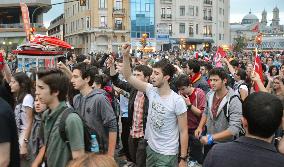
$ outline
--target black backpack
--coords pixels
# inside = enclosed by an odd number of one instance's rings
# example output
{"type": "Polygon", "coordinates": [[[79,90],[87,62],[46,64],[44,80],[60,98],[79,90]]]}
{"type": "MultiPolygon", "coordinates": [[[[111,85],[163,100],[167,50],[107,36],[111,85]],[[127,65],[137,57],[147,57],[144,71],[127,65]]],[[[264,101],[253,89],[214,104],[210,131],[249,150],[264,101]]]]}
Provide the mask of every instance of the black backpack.
{"type": "MultiPolygon", "coordinates": [[[[232,96],[231,96],[224,106],[223,108],[224,114],[226,118],[227,122],[229,122],[230,118],[230,114],[228,109],[228,105],[229,106],[232,99],[236,97],[241,101],[242,104],[242,101],[238,95],[234,95],[232,96]]],[[[241,129],[239,133],[239,137],[241,136],[245,136],[245,132],[246,133],[242,125],[241,128],[241,129]]]]}
{"type": "Polygon", "coordinates": [[[83,122],[84,134],[85,151],[87,152],[91,152],[92,141],[91,140],[91,134],[95,134],[99,145],[99,149],[102,154],[105,151],[104,146],[100,137],[96,131],[88,126],[83,118],[76,112],[71,108],[67,108],[67,109],[63,111],[62,116],[60,120],[59,127],[59,132],[60,136],[64,142],[68,145],[69,149],[71,150],[71,149],[68,138],[67,138],[65,130],[65,123],[67,118],[69,114],[74,113],[78,115],[82,121],[83,122]]]}

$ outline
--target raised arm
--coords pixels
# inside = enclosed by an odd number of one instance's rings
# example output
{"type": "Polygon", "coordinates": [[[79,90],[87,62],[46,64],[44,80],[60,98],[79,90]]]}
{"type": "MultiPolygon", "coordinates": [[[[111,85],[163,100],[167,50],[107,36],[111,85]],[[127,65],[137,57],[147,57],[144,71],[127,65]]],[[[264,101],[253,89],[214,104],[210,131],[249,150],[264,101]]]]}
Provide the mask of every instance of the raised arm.
{"type": "Polygon", "coordinates": [[[260,91],[264,92],[268,92],[268,91],[264,86],[259,76],[259,74],[254,71],[251,73],[251,80],[255,82],[259,88],[260,91]]]}
{"type": "Polygon", "coordinates": [[[147,85],[148,83],[141,81],[133,76],[131,71],[130,62],[130,50],[131,46],[128,44],[124,44],[122,48],[123,60],[123,67],[124,65],[123,72],[124,78],[126,79],[129,84],[130,84],[135,88],[140,91],[145,92],[146,92],[147,85]]]}
{"type": "Polygon", "coordinates": [[[225,62],[231,74],[234,75],[236,72],[232,65],[230,63],[226,58],[223,58],[222,61],[225,62]]]}

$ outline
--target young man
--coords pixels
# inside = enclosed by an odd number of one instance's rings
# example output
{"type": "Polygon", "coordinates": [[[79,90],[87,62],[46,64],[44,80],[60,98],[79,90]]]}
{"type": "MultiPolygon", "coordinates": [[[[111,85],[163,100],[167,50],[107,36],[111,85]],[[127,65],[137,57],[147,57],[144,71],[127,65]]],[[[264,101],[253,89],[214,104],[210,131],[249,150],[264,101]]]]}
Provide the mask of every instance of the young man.
{"type": "Polygon", "coordinates": [[[206,95],[207,103],[199,125],[195,132],[196,138],[200,138],[201,143],[205,144],[204,153],[205,156],[211,148],[213,144],[221,142],[232,141],[239,132],[241,128],[241,124],[242,106],[241,102],[237,96],[231,88],[226,86],[227,82],[227,75],[226,71],[222,68],[215,68],[210,71],[209,76],[212,88],[212,90],[206,95]],[[202,131],[205,126],[206,123],[207,129],[207,136],[201,136],[202,131]]]}
{"type": "Polygon", "coordinates": [[[281,124],[282,119],[283,115],[283,107],[280,100],[275,96],[268,93],[261,92],[257,93],[254,93],[248,96],[245,100],[243,104],[243,115],[242,119],[243,125],[246,131],[246,137],[241,137],[235,141],[216,145],[211,150],[207,156],[204,163],[204,167],[216,167],[223,166],[238,167],[242,166],[251,167],[266,167],[270,166],[277,167],[282,167],[284,163],[284,156],[279,153],[278,152],[273,144],[271,144],[275,132],[281,124]]]}
{"type": "Polygon", "coordinates": [[[68,86],[69,80],[65,74],[59,70],[55,69],[53,69],[46,71],[38,72],[38,80],[36,84],[36,94],[41,102],[47,105],[49,109],[43,113],[42,130],[43,135],[45,152],[44,151],[46,165],[50,166],[65,167],[70,159],[75,159],[85,154],[84,147],[84,132],[83,125],[82,121],[78,115],[74,113],[69,114],[65,122],[65,129],[67,137],[69,144],[67,145],[65,141],[61,138],[59,130],[59,125],[63,112],[68,108],[65,101],[67,96],[68,86]]]}
{"type": "Polygon", "coordinates": [[[184,69],[186,74],[189,75],[189,76],[191,80],[192,85],[193,83],[193,87],[202,89],[205,93],[209,92],[210,88],[206,80],[204,80],[201,73],[200,72],[200,65],[198,61],[196,60],[189,60],[184,69]]]}
{"type": "MultiPolygon", "coordinates": [[[[130,84],[119,79],[118,74],[115,70],[114,65],[113,59],[111,56],[109,61],[110,67],[110,74],[113,84],[118,87],[130,93],[128,107],[128,126],[130,130],[128,141],[129,141],[128,146],[131,159],[136,165],[138,167],[146,167],[146,142],[144,139],[148,111],[149,105],[149,101],[145,93],[137,90],[132,86],[130,84]]],[[[145,65],[139,65],[134,68],[133,73],[134,76],[141,81],[148,83],[152,72],[151,68],[145,65]]]]}
{"type": "Polygon", "coordinates": [[[177,78],[176,83],[176,85],[180,93],[184,99],[187,105],[187,116],[189,140],[189,144],[190,152],[189,151],[190,160],[192,163],[196,163],[196,161],[200,164],[202,164],[203,160],[203,152],[202,154],[203,147],[198,138],[195,138],[194,133],[199,124],[201,117],[202,114],[204,110],[206,102],[206,97],[204,91],[199,88],[194,88],[192,85],[190,80],[189,80],[187,75],[181,75],[177,78]]]}
{"type": "Polygon", "coordinates": [[[173,65],[166,60],[161,60],[154,65],[151,80],[152,84],[144,82],[131,75],[131,71],[129,59],[130,46],[126,44],[122,47],[123,61],[124,68],[123,73],[125,78],[128,82],[130,84],[139,91],[145,92],[149,100],[149,105],[147,121],[145,135],[145,139],[148,140],[148,146],[146,149],[147,154],[146,163],[146,167],[163,166],[175,166],[178,164],[179,142],[178,140],[180,135],[180,141],[181,149],[179,158],[181,159],[179,166],[185,167],[186,163],[188,143],[187,112],[186,105],[182,97],[170,89],[169,83],[173,76],[176,70],[173,65]]]}
{"type": "Polygon", "coordinates": [[[97,136],[100,141],[100,151],[107,152],[107,155],[114,156],[114,152],[116,143],[117,123],[115,114],[111,105],[105,94],[105,92],[101,89],[91,89],[94,82],[94,77],[98,73],[96,68],[83,62],[82,63],[78,63],[74,66],[72,76],[71,82],[76,90],[80,90],[80,94],[76,95],[73,100],[74,110],[79,113],[89,127],[97,132],[97,136]]]}

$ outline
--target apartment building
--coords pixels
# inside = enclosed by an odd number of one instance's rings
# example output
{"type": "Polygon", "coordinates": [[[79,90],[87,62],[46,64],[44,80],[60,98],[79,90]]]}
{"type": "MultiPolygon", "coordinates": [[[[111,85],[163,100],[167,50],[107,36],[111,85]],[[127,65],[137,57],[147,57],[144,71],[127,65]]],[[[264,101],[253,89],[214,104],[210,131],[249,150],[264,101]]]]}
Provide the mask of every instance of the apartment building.
{"type": "Polygon", "coordinates": [[[182,1],[176,0],[157,0],[155,9],[156,9],[155,13],[157,48],[159,50],[167,50],[171,49],[178,50],[180,49],[185,50],[194,50],[198,49],[209,48],[213,46],[217,46],[224,45],[228,44],[230,39],[229,32],[229,8],[230,0],[186,0],[182,1]]]}
{"type": "Polygon", "coordinates": [[[50,22],[50,26],[48,28],[48,36],[51,36],[56,37],[62,40],[64,40],[64,27],[65,23],[64,18],[64,14],[62,14],[50,22]]]}
{"type": "Polygon", "coordinates": [[[85,54],[99,52],[115,52],[119,51],[123,43],[130,40],[130,25],[129,0],[86,0],[86,6],[80,6],[79,2],[72,2],[64,4],[65,22],[65,40],[73,46],[77,54],[85,54]]]}
{"type": "MultiPolygon", "coordinates": [[[[9,51],[16,48],[17,46],[25,41],[26,35],[23,24],[21,8],[20,7],[19,0],[1,0],[0,5],[0,48],[3,48],[9,51]]],[[[29,9],[29,13],[31,25],[36,28],[36,33],[39,34],[46,34],[47,30],[44,26],[43,21],[43,14],[47,12],[51,7],[45,5],[49,5],[51,4],[51,0],[23,0],[21,1],[26,3],[29,9]],[[32,19],[32,15],[34,11],[33,20],[32,19]]]]}

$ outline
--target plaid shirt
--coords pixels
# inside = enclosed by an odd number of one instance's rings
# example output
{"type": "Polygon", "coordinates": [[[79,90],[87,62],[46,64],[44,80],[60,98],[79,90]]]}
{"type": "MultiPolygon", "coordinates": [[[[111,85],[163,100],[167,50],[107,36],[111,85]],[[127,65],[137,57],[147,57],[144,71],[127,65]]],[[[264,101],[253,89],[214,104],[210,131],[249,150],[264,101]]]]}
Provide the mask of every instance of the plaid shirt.
{"type": "Polygon", "coordinates": [[[132,129],[130,131],[130,135],[134,138],[139,138],[144,136],[143,127],[143,109],[144,105],[145,97],[143,92],[138,91],[136,96],[135,98],[134,105],[133,120],[132,125],[132,129]]]}

